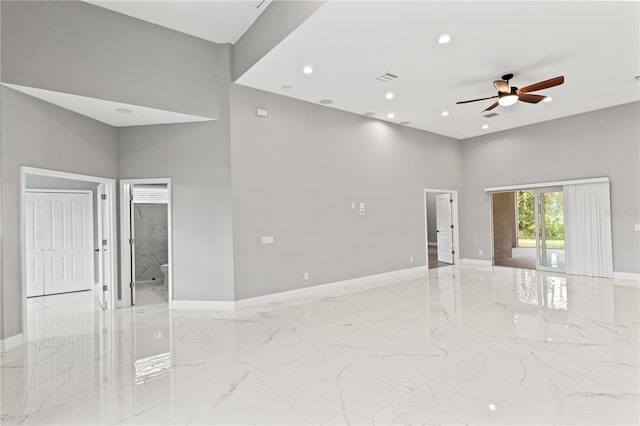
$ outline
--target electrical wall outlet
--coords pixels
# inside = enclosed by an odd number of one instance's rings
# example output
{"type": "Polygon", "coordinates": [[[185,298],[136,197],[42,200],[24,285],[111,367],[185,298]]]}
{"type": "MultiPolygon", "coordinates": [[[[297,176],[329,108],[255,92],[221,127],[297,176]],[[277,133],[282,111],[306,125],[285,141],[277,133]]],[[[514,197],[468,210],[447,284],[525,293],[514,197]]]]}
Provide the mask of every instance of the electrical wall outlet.
{"type": "Polygon", "coordinates": [[[308,280],[309,278],[309,274],[310,273],[306,272],[304,274],[304,280],[308,280]]]}
{"type": "Polygon", "coordinates": [[[262,236],[261,241],[262,244],[265,245],[274,244],[274,237],[272,236],[262,236]]]}
{"type": "Polygon", "coordinates": [[[634,230],[636,231],[640,231],[640,224],[635,224],[634,226],[634,230]]]}
{"type": "Polygon", "coordinates": [[[483,255],[483,250],[479,250],[478,254],[481,256],[483,255]]]}
{"type": "Polygon", "coordinates": [[[413,263],[414,261],[414,257],[412,256],[411,255],[409,259],[410,263],[413,263]]]}

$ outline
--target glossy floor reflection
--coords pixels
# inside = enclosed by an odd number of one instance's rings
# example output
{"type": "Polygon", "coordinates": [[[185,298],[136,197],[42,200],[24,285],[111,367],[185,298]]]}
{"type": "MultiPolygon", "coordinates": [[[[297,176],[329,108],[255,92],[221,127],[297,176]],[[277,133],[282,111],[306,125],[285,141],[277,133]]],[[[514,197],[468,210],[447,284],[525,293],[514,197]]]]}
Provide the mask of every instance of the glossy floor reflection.
{"type": "Polygon", "coordinates": [[[261,306],[232,313],[197,311],[170,311],[161,307],[139,307],[109,312],[96,311],[91,293],[77,295],[77,299],[66,303],[32,306],[35,313],[29,331],[32,340],[25,346],[1,355],[2,424],[451,424],[639,424],[639,289],[615,285],[613,280],[558,275],[527,270],[454,266],[429,271],[429,277],[354,293],[261,306]]]}

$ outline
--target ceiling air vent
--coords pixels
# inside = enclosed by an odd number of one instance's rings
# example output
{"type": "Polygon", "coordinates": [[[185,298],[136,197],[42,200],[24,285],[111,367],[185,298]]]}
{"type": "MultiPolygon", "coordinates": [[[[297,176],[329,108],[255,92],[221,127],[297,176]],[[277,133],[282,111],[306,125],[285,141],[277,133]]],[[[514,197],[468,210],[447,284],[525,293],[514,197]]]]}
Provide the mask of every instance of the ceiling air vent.
{"type": "Polygon", "coordinates": [[[483,116],[486,118],[492,118],[497,116],[500,114],[494,113],[490,113],[483,116]]]}
{"type": "Polygon", "coordinates": [[[394,80],[399,77],[398,76],[388,72],[377,77],[377,81],[378,80],[386,83],[394,80]]]}
{"type": "Polygon", "coordinates": [[[250,1],[245,1],[245,5],[246,4],[249,6],[257,9],[261,7],[266,1],[267,0],[248,0],[250,1]]]}

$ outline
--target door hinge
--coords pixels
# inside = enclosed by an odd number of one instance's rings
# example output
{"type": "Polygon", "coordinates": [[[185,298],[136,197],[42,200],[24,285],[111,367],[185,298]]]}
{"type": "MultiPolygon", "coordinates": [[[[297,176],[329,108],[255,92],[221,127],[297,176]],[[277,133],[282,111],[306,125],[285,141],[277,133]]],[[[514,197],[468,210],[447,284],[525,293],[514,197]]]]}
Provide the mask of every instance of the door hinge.
{"type": "Polygon", "coordinates": [[[105,239],[102,240],[102,245],[105,246],[107,245],[107,240],[105,239]]]}
{"type": "Polygon", "coordinates": [[[134,238],[130,238],[129,240],[129,244],[132,245],[134,244],[134,238]]]}
{"type": "Polygon", "coordinates": [[[132,282],[130,282],[130,287],[131,289],[134,288],[134,283],[132,282]]]}
{"type": "Polygon", "coordinates": [[[107,291],[107,285],[103,285],[102,289],[103,291],[107,291]]]}
{"type": "Polygon", "coordinates": [[[106,200],[107,199],[107,195],[105,194],[101,194],[101,198],[102,200],[106,200]]]}

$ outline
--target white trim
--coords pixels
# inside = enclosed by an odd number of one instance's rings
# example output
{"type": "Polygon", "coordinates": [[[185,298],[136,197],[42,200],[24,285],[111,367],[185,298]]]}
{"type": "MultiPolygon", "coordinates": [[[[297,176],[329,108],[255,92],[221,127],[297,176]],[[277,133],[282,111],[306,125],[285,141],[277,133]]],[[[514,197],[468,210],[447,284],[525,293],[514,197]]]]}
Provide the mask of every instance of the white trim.
{"type": "Polygon", "coordinates": [[[22,333],[0,340],[0,352],[6,352],[11,350],[20,346],[25,343],[24,335],[22,333]]]}
{"type": "Polygon", "coordinates": [[[461,264],[465,265],[486,266],[492,266],[492,262],[489,260],[474,259],[468,258],[465,258],[461,259],[461,264]]]}
{"type": "Polygon", "coordinates": [[[485,192],[491,192],[512,191],[524,189],[530,189],[548,187],[582,184],[604,182],[609,182],[609,177],[599,177],[597,178],[590,178],[574,180],[557,181],[553,182],[524,184],[496,187],[489,187],[484,189],[485,192]]]}
{"type": "Polygon", "coordinates": [[[428,256],[429,256],[427,247],[429,246],[428,232],[427,207],[427,193],[450,193],[453,200],[452,213],[452,223],[454,227],[453,238],[453,247],[454,255],[453,264],[460,264],[460,242],[459,235],[460,231],[458,215],[458,190],[440,189],[435,189],[425,188],[423,194],[424,220],[425,250],[425,255],[426,265],[428,268],[429,261],[428,256]]]}
{"type": "Polygon", "coordinates": [[[233,311],[235,307],[235,302],[231,301],[209,301],[187,300],[173,300],[171,305],[171,309],[182,309],[205,310],[229,311],[233,311]]]}
{"type": "Polygon", "coordinates": [[[92,182],[103,183],[114,182],[116,179],[92,176],[59,171],[40,168],[31,167],[27,166],[22,166],[21,169],[23,172],[23,174],[27,174],[60,178],[75,180],[88,181],[92,182]]]}
{"type": "Polygon", "coordinates": [[[79,190],[57,189],[44,189],[26,188],[25,191],[27,193],[58,193],[81,194],[88,194],[93,195],[94,190],[79,190]]]}
{"type": "Polygon", "coordinates": [[[437,247],[437,242],[428,242],[428,247],[437,247]]]}
{"type": "MultiPolygon", "coordinates": [[[[167,184],[168,200],[167,208],[168,230],[168,270],[167,274],[168,280],[168,307],[172,309],[173,299],[173,230],[172,197],[172,187],[171,178],[146,178],[142,179],[120,179],[120,239],[121,267],[120,274],[121,278],[120,282],[122,298],[119,303],[119,307],[130,306],[131,301],[129,296],[129,304],[126,304],[125,293],[129,286],[125,286],[129,279],[129,272],[127,266],[129,262],[126,260],[129,256],[129,247],[128,240],[130,232],[126,219],[129,215],[129,211],[128,206],[129,200],[125,200],[124,195],[131,192],[124,189],[126,185],[163,184],[167,184]]],[[[180,301],[186,303],[201,303],[201,301],[180,301]]],[[[192,308],[195,309],[210,309],[208,308],[192,308]]],[[[186,307],[182,309],[192,309],[186,307]]]]}
{"type": "Polygon", "coordinates": [[[622,285],[636,287],[640,287],[640,273],[615,272],[614,272],[612,277],[616,280],[622,280],[629,281],[629,283],[615,283],[618,285],[622,285]]]}
{"type": "Polygon", "coordinates": [[[349,293],[365,289],[369,289],[427,276],[428,270],[426,266],[422,266],[361,277],[325,284],[281,292],[234,301],[208,301],[174,300],[170,309],[203,309],[223,311],[230,311],[272,303],[289,301],[295,299],[301,299],[349,293]]]}
{"type": "Polygon", "coordinates": [[[318,296],[334,295],[358,291],[364,288],[374,288],[399,282],[406,280],[424,277],[428,275],[428,270],[426,266],[421,266],[361,277],[308,287],[250,298],[239,300],[235,302],[235,308],[239,309],[277,302],[281,302],[293,299],[306,298],[318,296]]]}

